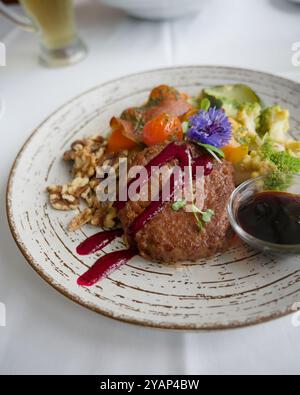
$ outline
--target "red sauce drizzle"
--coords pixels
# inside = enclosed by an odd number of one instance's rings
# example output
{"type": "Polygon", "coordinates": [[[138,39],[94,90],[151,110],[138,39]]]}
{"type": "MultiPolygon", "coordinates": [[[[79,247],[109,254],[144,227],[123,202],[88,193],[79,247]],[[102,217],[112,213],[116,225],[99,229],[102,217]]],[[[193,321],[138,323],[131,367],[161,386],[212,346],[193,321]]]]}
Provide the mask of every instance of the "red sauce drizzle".
{"type": "MultiPolygon", "coordinates": [[[[153,201],[133,222],[129,228],[128,232],[129,236],[133,237],[155,216],[160,212],[161,212],[166,202],[173,200],[176,190],[179,185],[179,180],[175,178],[173,173],[170,179],[170,193],[166,201],[163,201],[161,195],[159,201],[153,201]]],[[[163,152],[162,150],[163,155],[160,154],[163,165],[173,159],[179,159],[181,169],[184,170],[184,167],[189,166],[190,160],[192,158],[191,154],[186,146],[180,146],[175,144],[177,143],[171,143],[163,152]]],[[[196,172],[197,167],[204,167],[204,175],[206,176],[210,174],[213,168],[211,160],[207,157],[200,157],[192,160],[192,177],[195,178],[196,172]]],[[[157,157],[153,159],[158,164],[157,157]]]]}
{"type": "MultiPolygon", "coordinates": [[[[150,205],[135,219],[129,228],[128,231],[129,236],[133,237],[153,218],[160,212],[161,212],[166,202],[166,201],[163,201],[160,194],[158,201],[152,201],[150,205]]],[[[178,181],[172,173],[170,180],[170,193],[168,197],[168,201],[172,201],[176,190],[176,186],[178,185],[178,181]]]]}
{"type": "MultiPolygon", "coordinates": [[[[140,187],[143,187],[148,181],[151,176],[151,171],[153,167],[161,167],[165,165],[175,159],[179,160],[179,164],[182,169],[189,166],[190,159],[191,155],[189,148],[185,145],[179,145],[175,142],[173,142],[168,145],[154,158],[144,167],[147,171],[147,178],[143,180],[140,187]]],[[[212,162],[209,157],[201,157],[193,159],[193,168],[200,166],[204,167],[204,175],[206,176],[210,174],[213,168],[212,162]]],[[[128,201],[128,195],[127,200],[121,201],[117,200],[115,203],[115,207],[119,210],[125,207],[128,201]]],[[[127,191],[133,182],[137,181],[139,176],[138,176],[129,182],[127,186],[127,191]]]]}
{"type": "Polygon", "coordinates": [[[111,272],[116,270],[121,266],[125,264],[137,254],[135,250],[127,249],[129,250],[124,250],[113,252],[103,256],[98,260],[96,262],[88,271],[78,278],[77,283],[80,286],[84,286],[89,287],[95,284],[102,279],[108,276],[111,272]]]}
{"type": "Polygon", "coordinates": [[[77,247],[76,252],[81,256],[93,254],[102,249],[108,245],[115,239],[119,237],[122,237],[123,233],[124,233],[122,229],[116,229],[118,230],[108,231],[104,231],[96,234],[88,238],[82,243],[77,247]]]}
{"type": "MultiPolygon", "coordinates": [[[[213,166],[209,157],[205,157],[193,158],[189,149],[186,145],[178,145],[175,141],[166,146],[161,153],[154,158],[145,166],[148,177],[143,181],[142,185],[146,184],[151,176],[151,167],[160,167],[175,159],[179,160],[179,166],[183,169],[189,165],[192,157],[192,176],[196,177],[196,168],[199,166],[204,167],[204,175],[207,176],[212,172],[213,166]]],[[[110,273],[126,263],[136,255],[138,251],[131,249],[113,252],[102,257],[84,274],[77,281],[78,285],[83,286],[92,286],[110,273]]],[[[123,230],[114,230],[99,233],[89,238],[77,247],[77,253],[81,255],[87,255],[95,253],[106,246],[118,237],[123,235],[123,230]]],[[[160,195],[159,201],[153,201],[133,222],[129,229],[129,235],[133,236],[139,231],[156,215],[161,212],[165,204],[160,195]]],[[[172,201],[178,182],[172,173],[171,178],[170,194],[168,201],[172,201]]],[[[125,207],[128,201],[117,201],[114,206],[119,210],[125,207]]],[[[128,183],[127,190],[133,182],[137,181],[137,177],[128,183]]]]}

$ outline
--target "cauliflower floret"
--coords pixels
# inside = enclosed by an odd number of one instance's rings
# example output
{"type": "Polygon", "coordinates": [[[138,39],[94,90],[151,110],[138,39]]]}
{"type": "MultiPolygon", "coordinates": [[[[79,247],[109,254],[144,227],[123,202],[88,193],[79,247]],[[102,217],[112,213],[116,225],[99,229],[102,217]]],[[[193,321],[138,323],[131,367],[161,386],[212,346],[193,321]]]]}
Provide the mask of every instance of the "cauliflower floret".
{"type": "Polygon", "coordinates": [[[248,132],[252,134],[256,134],[256,131],[259,125],[259,119],[261,112],[261,105],[258,103],[247,103],[245,104],[244,104],[239,107],[236,119],[248,132]]]}
{"type": "Polygon", "coordinates": [[[237,114],[237,103],[236,103],[233,101],[227,100],[223,100],[222,103],[222,108],[223,108],[225,112],[228,117],[236,118],[237,114]]]}
{"type": "Polygon", "coordinates": [[[292,139],[288,137],[287,133],[289,129],[289,111],[286,109],[282,109],[280,105],[275,105],[275,106],[267,108],[262,113],[260,117],[260,122],[259,131],[262,136],[268,134],[272,140],[282,143],[292,139]]]}
{"type": "Polygon", "coordinates": [[[238,185],[245,181],[249,180],[249,179],[269,174],[276,170],[276,166],[271,162],[262,158],[258,151],[252,151],[250,154],[246,155],[242,161],[234,166],[235,170],[235,179],[236,185],[238,185]]]}
{"type": "Polygon", "coordinates": [[[286,141],[285,143],[285,147],[288,152],[292,155],[298,158],[300,158],[300,141],[286,141]]]}
{"type": "Polygon", "coordinates": [[[249,151],[257,149],[261,144],[261,139],[257,133],[256,132],[252,132],[247,129],[240,123],[236,120],[232,118],[229,118],[230,121],[232,125],[232,133],[234,141],[242,145],[247,145],[249,149],[249,151]]]}

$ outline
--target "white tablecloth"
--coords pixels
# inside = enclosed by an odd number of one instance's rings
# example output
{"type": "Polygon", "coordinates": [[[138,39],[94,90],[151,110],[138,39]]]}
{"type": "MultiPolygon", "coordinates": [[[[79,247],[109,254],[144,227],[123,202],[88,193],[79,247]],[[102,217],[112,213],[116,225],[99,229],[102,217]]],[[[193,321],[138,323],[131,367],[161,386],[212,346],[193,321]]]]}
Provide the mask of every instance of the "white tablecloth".
{"type": "Polygon", "coordinates": [[[300,80],[300,69],[291,65],[292,44],[300,40],[300,7],[281,0],[203,0],[203,12],[196,17],[169,23],[155,23],[132,20],[121,13],[95,4],[83,5],[78,9],[80,32],[90,48],[90,55],[83,63],[66,69],[46,70],[36,63],[36,38],[29,34],[14,30],[4,39],[7,46],[7,67],[0,69],[0,98],[5,101],[5,112],[0,122],[0,166],[1,170],[0,185],[1,196],[0,217],[0,301],[7,305],[7,326],[0,328],[0,373],[123,374],[153,374],[300,373],[300,329],[292,326],[290,317],[252,328],[223,332],[199,333],[183,333],[146,329],[116,322],[93,313],[64,298],[39,278],[29,266],[18,250],[10,234],[6,221],[4,198],[7,177],[14,158],[21,145],[35,127],[50,113],[70,98],[101,82],[141,70],[181,64],[219,64],[261,69],[300,80]]]}

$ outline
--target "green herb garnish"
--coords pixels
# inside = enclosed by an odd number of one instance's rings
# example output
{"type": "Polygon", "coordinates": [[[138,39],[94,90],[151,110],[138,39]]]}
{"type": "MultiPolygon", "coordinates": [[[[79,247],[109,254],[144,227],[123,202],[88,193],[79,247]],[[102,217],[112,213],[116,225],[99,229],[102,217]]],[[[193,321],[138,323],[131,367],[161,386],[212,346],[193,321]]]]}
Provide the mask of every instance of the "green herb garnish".
{"type": "Polygon", "coordinates": [[[218,155],[218,157],[223,158],[225,158],[225,155],[223,151],[216,147],[209,144],[196,143],[200,146],[204,148],[209,152],[211,153],[212,152],[218,155]]]}
{"type": "Polygon", "coordinates": [[[183,122],[182,125],[183,133],[186,134],[189,128],[189,122],[187,121],[183,122]]]}
{"type": "Polygon", "coordinates": [[[223,151],[216,147],[209,144],[203,144],[193,140],[193,142],[200,146],[201,147],[207,150],[209,154],[213,156],[217,161],[221,163],[220,158],[223,159],[225,158],[225,155],[223,151]]]}
{"type": "Polygon", "coordinates": [[[209,99],[207,98],[205,98],[201,100],[200,105],[200,109],[206,111],[206,112],[210,109],[211,105],[211,103],[209,99]]]}
{"type": "Polygon", "coordinates": [[[204,212],[200,210],[194,205],[192,206],[193,210],[193,213],[197,222],[197,224],[201,232],[205,229],[205,224],[207,224],[211,222],[213,217],[215,214],[213,210],[211,209],[209,209],[204,212]],[[201,214],[201,219],[200,217],[201,214]]]}
{"type": "MultiPolygon", "coordinates": [[[[213,210],[211,209],[205,210],[207,211],[203,211],[199,210],[193,203],[192,207],[192,211],[196,220],[198,226],[201,232],[205,229],[205,224],[207,224],[211,222],[212,218],[215,214],[213,210]]],[[[172,209],[177,212],[186,207],[187,203],[188,202],[184,199],[173,202],[172,209]]]]}
{"type": "Polygon", "coordinates": [[[174,211],[178,211],[185,207],[187,202],[185,201],[187,200],[178,200],[177,202],[173,203],[172,208],[174,211]]]}
{"type": "Polygon", "coordinates": [[[207,211],[203,213],[202,218],[202,220],[206,223],[210,223],[212,219],[212,218],[215,214],[213,210],[209,209],[207,211]]]}

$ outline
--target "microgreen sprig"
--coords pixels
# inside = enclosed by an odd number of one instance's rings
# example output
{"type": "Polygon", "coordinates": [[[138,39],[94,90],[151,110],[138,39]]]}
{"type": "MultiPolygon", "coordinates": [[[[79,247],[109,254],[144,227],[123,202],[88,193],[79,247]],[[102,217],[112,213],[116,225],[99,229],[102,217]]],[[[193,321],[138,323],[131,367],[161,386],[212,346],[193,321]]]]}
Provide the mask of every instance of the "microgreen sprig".
{"type": "Polygon", "coordinates": [[[204,224],[207,224],[211,222],[213,217],[215,214],[213,210],[211,209],[207,209],[206,211],[202,211],[199,209],[194,205],[193,204],[192,208],[194,215],[197,221],[197,223],[201,231],[203,230],[205,226],[204,224]],[[201,220],[199,215],[199,214],[201,215],[201,220]]]}
{"type": "Polygon", "coordinates": [[[172,208],[174,211],[178,211],[185,207],[187,203],[185,199],[181,199],[183,200],[179,200],[173,203],[172,208]]]}
{"type": "Polygon", "coordinates": [[[226,158],[224,152],[220,149],[216,147],[209,144],[203,144],[196,141],[194,141],[195,143],[201,147],[202,147],[208,151],[217,161],[221,163],[220,157],[222,159],[226,158]]]}
{"type": "MultiPolygon", "coordinates": [[[[191,211],[192,211],[195,218],[200,231],[201,233],[205,228],[205,224],[207,224],[211,222],[212,218],[215,214],[213,210],[212,209],[208,209],[205,211],[200,210],[194,203],[191,206],[191,211]]],[[[178,211],[182,209],[187,206],[187,202],[184,198],[173,203],[172,208],[174,211],[178,211]]],[[[191,165],[192,159],[190,155],[189,156],[189,164],[190,190],[193,202],[195,201],[193,188],[192,177],[191,165]]]]}
{"type": "MultiPolygon", "coordinates": [[[[203,231],[205,227],[205,224],[207,224],[211,222],[213,217],[215,214],[213,210],[211,209],[207,209],[206,211],[202,211],[196,207],[197,206],[193,204],[191,207],[193,213],[200,231],[203,231]]],[[[187,203],[188,202],[184,199],[173,202],[172,209],[177,212],[186,207],[187,203]]]]}

